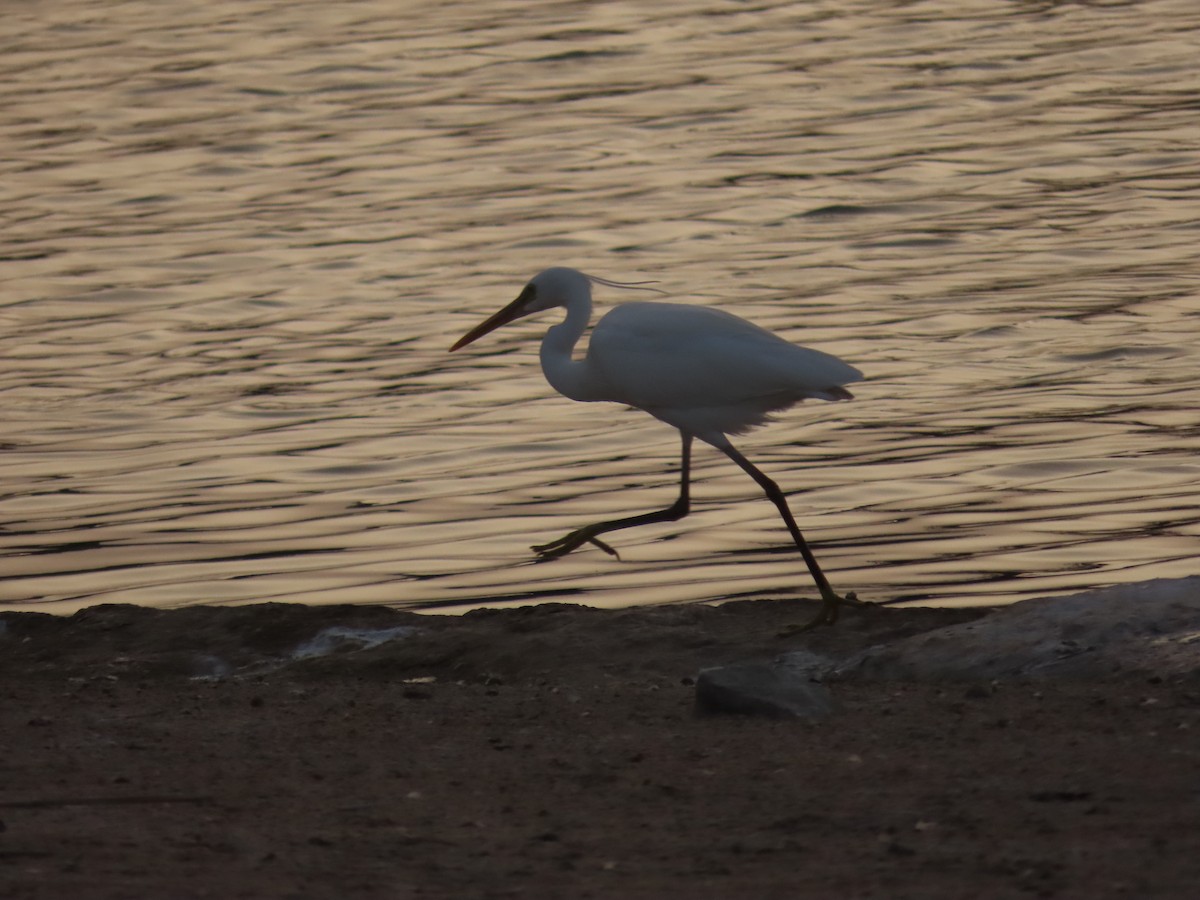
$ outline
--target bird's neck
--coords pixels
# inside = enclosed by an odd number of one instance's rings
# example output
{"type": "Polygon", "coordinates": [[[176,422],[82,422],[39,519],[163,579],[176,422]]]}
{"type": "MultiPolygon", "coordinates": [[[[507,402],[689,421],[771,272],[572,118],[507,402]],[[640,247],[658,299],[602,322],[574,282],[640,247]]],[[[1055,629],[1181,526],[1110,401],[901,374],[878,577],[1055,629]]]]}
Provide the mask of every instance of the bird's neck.
{"type": "Polygon", "coordinates": [[[591,297],[575,297],[566,307],[566,317],[563,322],[548,329],[542,342],[540,350],[540,359],[545,378],[556,391],[571,399],[582,401],[598,399],[589,378],[586,361],[577,361],[572,358],[573,351],[588,324],[591,314],[591,297]]]}

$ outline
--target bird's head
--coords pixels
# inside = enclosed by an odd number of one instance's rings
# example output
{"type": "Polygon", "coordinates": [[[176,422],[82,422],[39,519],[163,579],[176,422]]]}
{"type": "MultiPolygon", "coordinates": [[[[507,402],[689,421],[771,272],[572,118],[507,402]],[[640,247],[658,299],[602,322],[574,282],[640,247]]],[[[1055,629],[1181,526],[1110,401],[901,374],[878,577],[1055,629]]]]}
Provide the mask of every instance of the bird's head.
{"type": "Polygon", "coordinates": [[[449,349],[455,351],[499,327],[531,314],[559,306],[565,306],[572,298],[583,297],[590,299],[591,281],[588,276],[574,269],[563,267],[552,267],[541,272],[528,283],[515,300],[469,331],[449,349]]]}

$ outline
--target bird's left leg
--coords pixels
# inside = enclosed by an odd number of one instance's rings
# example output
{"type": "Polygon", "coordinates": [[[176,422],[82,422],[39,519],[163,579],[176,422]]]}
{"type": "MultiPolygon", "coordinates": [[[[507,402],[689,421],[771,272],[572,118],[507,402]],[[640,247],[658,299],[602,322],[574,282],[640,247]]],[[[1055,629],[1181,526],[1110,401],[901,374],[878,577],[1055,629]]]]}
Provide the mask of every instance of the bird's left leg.
{"type": "Polygon", "coordinates": [[[541,560],[558,558],[586,543],[591,543],[613,556],[619,555],[608,544],[600,540],[598,536],[607,532],[640,525],[677,520],[687,515],[690,509],[689,498],[690,464],[691,448],[693,437],[683,432],[682,440],[680,495],[670,507],[657,511],[589,525],[575,530],[552,542],[531,547],[541,560]]]}
{"type": "Polygon", "coordinates": [[[790,627],[786,632],[793,633],[807,631],[822,625],[832,625],[837,621],[840,605],[864,605],[852,592],[843,597],[834,592],[798,527],[787,503],[785,496],[776,483],[755,466],[727,441],[720,449],[725,453],[755,480],[777,508],[806,563],[820,593],[823,605],[816,617],[806,624],[790,627]]]}

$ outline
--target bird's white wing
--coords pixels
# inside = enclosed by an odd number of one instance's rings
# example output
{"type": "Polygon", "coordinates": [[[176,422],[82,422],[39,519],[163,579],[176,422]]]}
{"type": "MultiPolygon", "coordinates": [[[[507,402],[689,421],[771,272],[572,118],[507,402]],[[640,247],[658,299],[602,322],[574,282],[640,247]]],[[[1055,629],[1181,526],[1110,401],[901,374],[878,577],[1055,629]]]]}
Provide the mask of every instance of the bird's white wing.
{"type": "Polygon", "coordinates": [[[778,409],[861,378],[861,372],[836,357],[793,344],[737,316],[712,308],[661,303],[631,303],[613,308],[593,329],[587,356],[589,367],[603,378],[609,398],[648,410],[710,408],[750,404],[769,409],[778,409]]]}

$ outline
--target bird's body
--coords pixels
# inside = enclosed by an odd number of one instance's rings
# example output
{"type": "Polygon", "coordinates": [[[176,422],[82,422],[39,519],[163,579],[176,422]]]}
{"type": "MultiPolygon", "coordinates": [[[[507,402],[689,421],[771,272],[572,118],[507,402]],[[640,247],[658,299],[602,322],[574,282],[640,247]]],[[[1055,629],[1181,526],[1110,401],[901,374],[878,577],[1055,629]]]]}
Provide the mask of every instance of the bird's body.
{"type": "Polygon", "coordinates": [[[740,434],[767,421],[771,414],[813,397],[828,400],[850,399],[850,394],[840,385],[861,379],[861,373],[835,357],[791,343],[737,316],[712,308],[663,303],[629,303],[615,307],[602,318],[591,334],[585,363],[613,400],[634,406],[709,443],[723,446],[722,435],[740,434]]]}
{"type": "Polygon", "coordinates": [[[680,430],[684,440],[680,499],[667,510],[583,527],[552,543],[534,548],[544,559],[559,556],[589,541],[616,555],[597,535],[616,529],[650,522],[678,519],[687,513],[691,441],[696,437],[725,452],[761,485],[781,512],[820,589],[826,606],[814,624],[836,620],[836,604],[847,602],[833,593],[804,541],[777,486],[734,448],[727,437],[765,423],[772,414],[807,399],[848,400],[852,396],[843,385],[862,379],[861,372],[833,355],[795,345],[744,319],[714,308],[655,302],[628,303],[612,308],[593,328],[585,355],[578,360],[573,353],[591,318],[591,283],[617,285],[557,266],[537,274],[515,301],[466,334],[451,349],[456,350],[505,323],[558,305],[566,309],[566,320],[548,329],[539,352],[543,371],[550,385],[566,397],[580,401],[612,401],[639,408],[680,430]]]}

